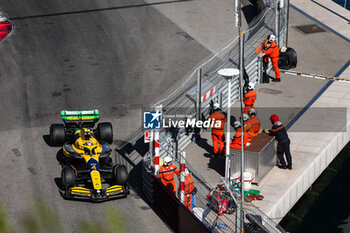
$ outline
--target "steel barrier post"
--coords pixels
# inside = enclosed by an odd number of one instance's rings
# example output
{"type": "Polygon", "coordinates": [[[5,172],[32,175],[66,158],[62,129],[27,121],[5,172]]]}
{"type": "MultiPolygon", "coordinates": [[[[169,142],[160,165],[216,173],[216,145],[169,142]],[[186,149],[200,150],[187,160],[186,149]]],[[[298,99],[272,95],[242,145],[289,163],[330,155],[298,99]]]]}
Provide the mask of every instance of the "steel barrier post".
{"type": "Polygon", "coordinates": [[[183,152],[179,154],[181,154],[180,175],[180,200],[184,205],[185,188],[185,164],[186,152],[183,151],[183,152]]]}
{"type": "Polygon", "coordinates": [[[222,98],[223,100],[222,96],[222,92],[221,90],[218,94],[218,102],[220,105],[222,110],[222,100],[223,102],[222,98]]]}
{"type": "Polygon", "coordinates": [[[198,69],[197,78],[197,92],[196,109],[196,119],[197,121],[200,120],[201,114],[201,86],[202,72],[202,68],[200,68],[198,69]]]}
{"type": "Polygon", "coordinates": [[[258,71],[258,83],[262,83],[262,59],[258,57],[257,61],[258,71]]]}
{"type": "Polygon", "coordinates": [[[239,62],[240,68],[239,66],[240,72],[239,79],[240,93],[240,97],[241,117],[241,133],[242,131],[241,140],[241,191],[241,196],[240,209],[239,214],[240,212],[240,219],[239,223],[240,227],[240,232],[242,232],[244,228],[244,220],[243,205],[244,199],[243,178],[244,180],[243,175],[245,167],[244,162],[244,139],[243,135],[244,131],[243,114],[243,85],[244,87],[243,81],[244,71],[243,73],[244,65],[244,33],[240,33],[240,60],[239,58],[240,64],[239,62]]]}
{"type": "Polygon", "coordinates": [[[155,154],[154,158],[155,170],[155,176],[158,177],[159,177],[159,151],[160,153],[159,144],[159,131],[155,131],[154,134],[154,140],[155,154]]]}
{"type": "Polygon", "coordinates": [[[285,18],[286,22],[286,26],[285,39],[285,45],[287,48],[288,44],[288,34],[289,28],[288,30],[289,20],[289,0],[286,0],[286,5],[285,3],[286,11],[286,16],[285,14],[286,20],[285,18]]]}
{"type": "MultiPolygon", "coordinates": [[[[155,152],[154,158],[155,176],[158,177],[159,175],[159,157],[160,153],[159,144],[159,140],[160,130],[156,130],[153,132],[154,140],[154,154],[155,152]]],[[[160,105],[155,107],[156,112],[162,113],[162,105],[160,105]]]]}
{"type": "Polygon", "coordinates": [[[151,167],[154,167],[154,159],[153,161],[154,154],[154,150],[153,152],[154,146],[153,148],[154,144],[154,132],[152,129],[150,132],[151,135],[150,136],[149,151],[149,158],[151,163],[151,167]]]}
{"type": "Polygon", "coordinates": [[[279,47],[280,46],[279,41],[280,43],[280,24],[279,26],[280,18],[279,3],[280,2],[276,1],[275,10],[275,27],[276,43],[279,47]]]}

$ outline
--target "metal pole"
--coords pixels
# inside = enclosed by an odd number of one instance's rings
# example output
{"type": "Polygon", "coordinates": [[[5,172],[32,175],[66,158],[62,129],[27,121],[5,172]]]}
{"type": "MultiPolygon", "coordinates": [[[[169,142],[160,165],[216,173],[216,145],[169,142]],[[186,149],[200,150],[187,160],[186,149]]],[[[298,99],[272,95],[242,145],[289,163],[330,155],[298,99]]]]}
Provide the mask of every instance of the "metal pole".
{"type": "Polygon", "coordinates": [[[344,8],[348,7],[347,6],[347,0],[345,0],[344,4],[344,8]]]}
{"type": "Polygon", "coordinates": [[[239,32],[240,30],[241,25],[240,12],[241,14],[240,10],[241,10],[240,4],[240,0],[235,0],[235,26],[239,28],[239,32]]]}
{"type": "Polygon", "coordinates": [[[200,120],[201,114],[201,86],[202,72],[202,68],[200,68],[199,70],[198,68],[197,79],[197,92],[196,109],[196,119],[197,121],[200,120]]]}
{"type": "Polygon", "coordinates": [[[154,132],[152,129],[150,132],[151,135],[150,136],[149,151],[150,158],[149,158],[151,162],[151,167],[155,166],[154,165],[154,158],[153,160],[154,154],[153,148],[154,142],[154,132]]]}
{"type": "MultiPolygon", "coordinates": [[[[155,130],[153,133],[154,139],[154,158],[155,176],[158,177],[159,175],[159,157],[160,153],[159,142],[159,137],[160,133],[159,130],[155,130]]],[[[157,112],[162,113],[162,105],[158,105],[160,106],[156,106],[155,109],[157,112]]]]}
{"type": "Polygon", "coordinates": [[[286,6],[285,4],[286,10],[286,17],[285,15],[286,19],[285,18],[286,22],[286,26],[285,41],[285,46],[288,47],[288,35],[289,27],[288,29],[289,23],[289,0],[286,0],[286,6]]]}
{"type": "Polygon", "coordinates": [[[159,175],[159,152],[160,154],[159,145],[159,131],[155,131],[154,134],[154,140],[155,154],[154,159],[155,169],[155,173],[154,173],[157,178],[159,175]]]}
{"type": "Polygon", "coordinates": [[[243,89],[244,83],[243,85],[244,67],[244,34],[240,32],[240,57],[239,62],[240,68],[239,66],[240,72],[239,80],[240,92],[240,97],[241,117],[241,168],[241,192],[240,213],[240,232],[243,232],[244,228],[244,215],[243,211],[244,195],[244,191],[243,186],[244,180],[243,176],[245,168],[244,161],[244,134],[243,113],[243,89]]]}
{"type": "Polygon", "coordinates": [[[275,29],[276,39],[276,43],[279,47],[280,45],[279,43],[280,39],[279,41],[280,34],[279,19],[279,3],[280,2],[276,1],[275,9],[276,13],[275,22],[275,29]]]}
{"type": "Polygon", "coordinates": [[[227,114],[227,130],[226,135],[227,133],[226,140],[226,149],[225,168],[225,178],[226,182],[228,182],[230,178],[230,162],[229,158],[230,154],[230,119],[231,113],[230,109],[231,105],[231,78],[228,78],[228,95],[227,114]]]}
{"type": "MultiPolygon", "coordinates": [[[[244,75],[243,68],[243,41],[243,36],[241,30],[241,0],[236,0],[236,9],[238,16],[236,16],[236,26],[238,27],[239,37],[239,50],[240,54],[239,61],[240,68],[239,66],[240,74],[240,78],[239,80],[240,90],[244,87],[241,84],[241,78],[243,78],[243,73],[244,75]]],[[[244,228],[243,217],[242,219],[243,213],[243,200],[241,197],[241,201],[239,205],[237,202],[236,222],[236,233],[240,233],[244,231],[243,226],[244,228]]],[[[241,97],[241,119],[243,119],[242,116],[243,108],[242,103],[242,95],[241,97]]],[[[243,93],[241,90],[241,96],[243,93]]],[[[242,142],[241,145],[243,145],[242,142]]],[[[243,186],[242,183],[241,186],[243,186]]]]}
{"type": "Polygon", "coordinates": [[[258,65],[257,70],[258,68],[258,83],[263,83],[262,80],[262,59],[258,57],[257,60],[258,58],[258,65]]]}
{"type": "Polygon", "coordinates": [[[222,106],[222,100],[223,102],[222,97],[222,92],[221,90],[218,94],[218,99],[219,97],[218,103],[219,101],[220,106],[222,106]]]}

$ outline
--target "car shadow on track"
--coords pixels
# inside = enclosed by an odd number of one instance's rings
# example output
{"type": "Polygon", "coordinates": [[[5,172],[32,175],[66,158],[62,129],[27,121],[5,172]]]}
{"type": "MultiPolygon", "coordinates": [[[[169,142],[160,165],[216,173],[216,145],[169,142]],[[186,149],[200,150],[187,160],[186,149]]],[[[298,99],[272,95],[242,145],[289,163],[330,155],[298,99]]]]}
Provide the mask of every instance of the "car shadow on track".
{"type": "Polygon", "coordinates": [[[43,135],[43,139],[45,143],[49,146],[51,146],[50,143],[50,135],[43,135]]]}

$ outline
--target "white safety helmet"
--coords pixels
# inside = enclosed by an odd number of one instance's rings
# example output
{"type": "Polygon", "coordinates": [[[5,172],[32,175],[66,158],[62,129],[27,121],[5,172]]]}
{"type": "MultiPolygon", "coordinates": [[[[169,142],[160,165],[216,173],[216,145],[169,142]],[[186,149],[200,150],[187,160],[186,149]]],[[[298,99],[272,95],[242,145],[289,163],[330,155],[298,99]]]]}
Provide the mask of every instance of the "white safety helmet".
{"type": "Polygon", "coordinates": [[[219,103],[215,103],[213,106],[213,109],[216,110],[220,110],[221,108],[220,104],[219,103]]]}
{"type": "Polygon", "coordinates": [[[164,161],[164,164],[165,166],[170,165],[168,164],[172,162],[172,158],[170,156],[166,156],[163,161],[164,161]]]}
{"type": "Polygon", "coordinates": [[[240,127],[241,127],[241,125],[240,121],[236,121],[233,123],[233,127],[236,129],[240,127]]]}
{"type": "Polygon", "coordinates": [[[251,82],[249,82],[248,87],[249,90],[251,90],[255,89],[255,84],[251,82]]]}
{"type": "Polygon", "coordinates": [[[257,113],[256,110],[257,109],[251,108],[248,113],[248,114],[251,118],[252,115],[256,116],[257,113]]]}
{"type": "Polygon", "coordinates": [[[268,41],[271,43],[276,40],[276,38],[274,34],[270,34],[268,37],[268,41]]]}
{"type": "Polygon", "coordinates": [[[249,118],[248,114],[245,114],[244,112],[243,117],[243,121],[245,122],[249,120],[249,118]]]}

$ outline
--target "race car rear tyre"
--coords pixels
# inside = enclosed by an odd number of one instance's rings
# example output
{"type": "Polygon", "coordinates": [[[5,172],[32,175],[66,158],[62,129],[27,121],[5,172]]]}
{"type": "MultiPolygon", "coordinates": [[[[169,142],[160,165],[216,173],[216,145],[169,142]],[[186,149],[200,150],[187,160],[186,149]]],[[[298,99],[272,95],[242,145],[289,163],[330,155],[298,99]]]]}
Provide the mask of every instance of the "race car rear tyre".
{"type": "Polygon", "coordinates": [[[62,184],[64,188],[72,187],[75,186],[76,182],[76,172],[73,167],[69,166],[67,166],[62,169],[61,178],[62,184]]]}
{"type": "Polygon", "coordinates": [[[127,183],[128,175],[126,168],[124,165],[115,165],[114,169],[113,170],[115,184],[120,185],[125,185],[127,183]]]}
{"type": "Polygon", "coordinates": [[[50,127],[50,145],[53,146],[63,146],[63,145],[65,142],[66,137],[65,136],[65,128],[63,124],[52,124],[50,127]]]}
{"type": "Polygon", "coordinates": [[[110,144],[113,142],[113,128],[111,123],[107,122],[102,122],[104,123],[99,123],[97,127],[97,136],[99,140],[104,141],[110,144]]]}

